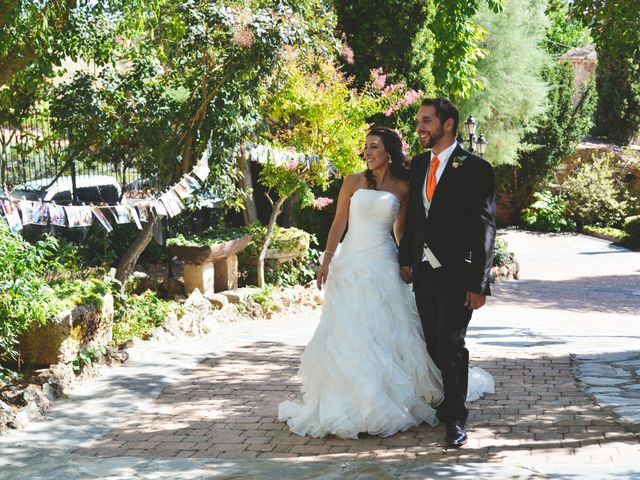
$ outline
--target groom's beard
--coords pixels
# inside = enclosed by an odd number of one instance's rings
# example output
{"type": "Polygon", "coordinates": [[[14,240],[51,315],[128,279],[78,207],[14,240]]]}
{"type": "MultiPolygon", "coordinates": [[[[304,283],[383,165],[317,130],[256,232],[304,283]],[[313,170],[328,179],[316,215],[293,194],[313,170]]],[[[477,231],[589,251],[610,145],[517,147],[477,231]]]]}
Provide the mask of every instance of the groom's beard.
{"type": "Polygon", "coordinates": [[[425,148],[431,149],[437,144],[441,141],[444,136],[444,131],[441,127],[438,131],[434,132],[429,135],[429,139],[427,141],[424,145],[425,148]]]}

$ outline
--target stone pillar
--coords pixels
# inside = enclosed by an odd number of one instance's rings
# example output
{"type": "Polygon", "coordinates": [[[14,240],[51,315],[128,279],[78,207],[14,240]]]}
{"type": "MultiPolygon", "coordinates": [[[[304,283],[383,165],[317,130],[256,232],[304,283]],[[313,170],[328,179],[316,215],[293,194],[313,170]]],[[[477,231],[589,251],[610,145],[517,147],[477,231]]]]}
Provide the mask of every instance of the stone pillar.
{"type": "Polygon", "coordinates": [[[214,264],[211,262],[207,262],[203,264],[198,264],[184,263],[183,274],[185,289],[187,295],[194,291],[196,288],[204,295],[208,293],[214,293],[214,264]]]}
{"type": "Polygon", "coordinates": [[[219,260],[214,264],[215,288],[215,292],[218,292],[236,289],[238,285],[238,258],[236,254],[233,254],[225,258],[219,260]]]}

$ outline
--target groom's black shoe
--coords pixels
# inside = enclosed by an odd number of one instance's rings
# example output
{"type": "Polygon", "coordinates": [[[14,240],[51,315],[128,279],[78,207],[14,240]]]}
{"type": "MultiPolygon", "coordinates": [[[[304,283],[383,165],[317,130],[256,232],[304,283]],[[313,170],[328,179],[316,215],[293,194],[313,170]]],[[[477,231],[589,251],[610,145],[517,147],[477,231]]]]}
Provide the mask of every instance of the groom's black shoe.
{"type": "Polygon", "coordinates": [[[457,420],[446,424],[445,428],[445,432],[447,446],[452,448],[456,448],[460,447],[466,443],[467,439],[467,435],[464,428],[464,424],[461,420],[457,420]]]}

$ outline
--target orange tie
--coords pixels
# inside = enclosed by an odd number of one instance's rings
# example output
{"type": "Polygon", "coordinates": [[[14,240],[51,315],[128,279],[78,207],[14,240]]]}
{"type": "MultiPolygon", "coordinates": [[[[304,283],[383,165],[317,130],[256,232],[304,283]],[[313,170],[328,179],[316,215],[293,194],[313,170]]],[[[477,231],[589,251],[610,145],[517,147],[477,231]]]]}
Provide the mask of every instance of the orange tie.
{"type": "Polygon", "coordinates": [[[437,181],[436,176],[436,172],[439,165],[440,161],[437,156],[434,156],[431,161],[427,182],[426,189],[426,195],[428,200],[431,201],[433,195],[436,188],[437,181]]]}

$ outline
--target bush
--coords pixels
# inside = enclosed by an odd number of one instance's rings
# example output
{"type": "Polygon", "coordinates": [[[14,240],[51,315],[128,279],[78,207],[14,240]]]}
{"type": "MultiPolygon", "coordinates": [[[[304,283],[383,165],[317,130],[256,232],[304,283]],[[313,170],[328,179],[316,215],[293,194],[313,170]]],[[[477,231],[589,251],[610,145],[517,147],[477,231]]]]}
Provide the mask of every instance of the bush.
{"type": "Polygon", "coordinates": [[[494,249],[494,255],[492,265],[495,266],[503,266],[508,264],[511,260],[510,255],[508,251],[508,245],[507,241],[501,238],[496,238],[494,249]]]}
{"type": "MultiPolygon", "coordinates": [[[[47,277],[62,267],[58,254],[61,247],[55,238],[48,236],[33,245],[27,242],[18,234],[11,233],[4,221],[0,222],[0,363],[17,358],[18,337],[34,323],[44,323],[63,308],[54,290],[47,282],[47,277]]],[[[63,257],[67,257],[66,250],[63,257]]]]}
{"type": "Polygon", "coordinates": [[[593,157],[591,162],[580,161],[560,186],[563,196],[567,201],[568,212],[573,221],[580,226],[586,225],[607,226],[621,226],[624,218],[629,214],[633,200],[617,177],[618,176],[613,164],[613,154],[604,154],[593,157]]]}
{"type": "Polygon", "coordinates": [[[150,291],[146,291],[139,295],[134,294],[130,295],[122,294],[116,297],[116,300],[113,330],[113,344],[117,346],[121,346],[134,337],[138,337],[144,339],[149,336],[149,331],[156,327],[162,326],[171,310],[170,302],[159,299],[155,293],[150,291]]]}
{"type": "Polygon", "coordinates": [[[551,192],[546,191],[533,193],[536,201],[522,212],[522,218],[526,226],[530,229],[545,232],[552,232],[575,231],[575,225],[571,220],[567,218],[567,203],[561,196],[552,194],[551,192]]]}
{"type": "Polygon", "coordinates": [[[628,235],[627,244],[635,248],[640,247],[640,214],[635,216],[627,217],[624,222],[624,232],[628,235]]]}
{"type": "Polygon", "coordinates": [[[612,241],[616,243],[624,244],[628,243],[629,235],[622,230],[611,227],[601,227],[593,225],[587,225],[583,227],[582,232],[585,234],[612,241]]]}

